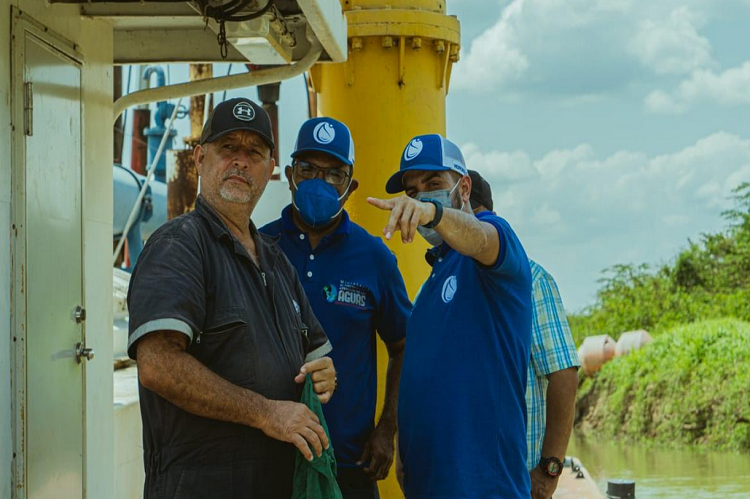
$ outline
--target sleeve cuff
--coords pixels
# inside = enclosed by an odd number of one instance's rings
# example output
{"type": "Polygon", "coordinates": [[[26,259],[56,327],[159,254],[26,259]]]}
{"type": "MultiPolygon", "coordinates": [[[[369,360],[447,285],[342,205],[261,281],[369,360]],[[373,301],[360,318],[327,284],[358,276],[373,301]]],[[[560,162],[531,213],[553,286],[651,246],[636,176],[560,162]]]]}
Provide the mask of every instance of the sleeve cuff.
{"type": "Polygon", "coordinates": [[[305,358],[305,363],[322,358],[332,351],[332,347],[331,343],[327,339],[326,343],[310,352],[309,352],[305,358]]]}
{"type": "Polygon", "coordinates": [[[139,339],[148,334],[155,331],[165,330],[181,332],[187,336],[192,344],[193,336],[193,332],[191,327],[185,322],[181,320],[172,318],[164,318],[150,321],[140,326],[129,336],[127,349],[129,357],[135,360],[135,352],[131,350],[139,339]]]}
{"type": "Polygon", "coordinates": [[[556,372],[565,370],[571,368],[580,368],[581,365],[577,358],[575,359],[571,359],[566,362],[560,362],[556,364],[548,366],[546,369],[540,369],[545,377],[556,372]]]}

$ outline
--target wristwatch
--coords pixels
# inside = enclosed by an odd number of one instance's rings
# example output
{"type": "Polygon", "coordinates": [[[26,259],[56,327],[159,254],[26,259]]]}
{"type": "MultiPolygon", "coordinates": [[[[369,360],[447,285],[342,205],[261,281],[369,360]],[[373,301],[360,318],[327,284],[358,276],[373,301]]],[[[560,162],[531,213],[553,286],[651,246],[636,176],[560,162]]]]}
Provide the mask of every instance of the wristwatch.
{"type": "Polygon", "coordinates": [[[544,473],[553,478],[558,477],[561,473],[563,468],[563,464],[561,460],[555,457],[541,457],[540,461],[538,466],[544,473]]]}
{"type": "Polygon", "coordinates": [[[443,208],[442,204],[438,201],[430,198],[422,199],[422,202],[431,203],[435,206],[436,211],[433,220],[421,226],[425,228],[431,229],[438,225],[442,218],[443,214],[443,208]]]}

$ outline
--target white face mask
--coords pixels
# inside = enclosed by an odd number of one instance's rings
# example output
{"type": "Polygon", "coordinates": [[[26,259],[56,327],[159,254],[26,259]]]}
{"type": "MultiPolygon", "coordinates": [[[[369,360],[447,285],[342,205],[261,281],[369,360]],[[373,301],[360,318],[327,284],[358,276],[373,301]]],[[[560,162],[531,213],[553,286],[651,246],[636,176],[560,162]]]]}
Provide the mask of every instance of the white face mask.
{"type": "MultiPolygon", "coordinates": [[[[415,199],[419,201],[423,201],[427,199],[433,200],[438,202],[445,208],[453,208],[452,197],[453,193],[459,185],[461,179],[459,179],[452,189],[446,189],[416,193],[415,199]]],[[[443,243],[443,239],[435,230],[418,226],[417,230],[419,233],[427,242],[433,246],[438,246],[443,243]]],[[[463,210],[465,203],[462,202],[460,210],[463,210]]]]}

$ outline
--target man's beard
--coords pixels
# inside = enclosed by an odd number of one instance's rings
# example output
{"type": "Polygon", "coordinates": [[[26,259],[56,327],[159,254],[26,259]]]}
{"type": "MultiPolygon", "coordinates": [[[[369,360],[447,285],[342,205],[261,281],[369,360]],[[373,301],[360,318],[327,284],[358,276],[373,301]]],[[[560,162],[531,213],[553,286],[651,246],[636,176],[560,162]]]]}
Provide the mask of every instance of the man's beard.
{"type": "Polygon", "coordinates": [[[222,182],[220,190],[220,195],[222,199],[229,202],[246,204],[256,201],[260,195],[259,190],[259,186],[255,185],[253,179],[245,175],[239,170],[232,170],[227,172],[222,182]],[[239,189],[232,183],[225,182],[232,175],[238,176],[244,179],[248,185],[248,189],[239,189]]]}

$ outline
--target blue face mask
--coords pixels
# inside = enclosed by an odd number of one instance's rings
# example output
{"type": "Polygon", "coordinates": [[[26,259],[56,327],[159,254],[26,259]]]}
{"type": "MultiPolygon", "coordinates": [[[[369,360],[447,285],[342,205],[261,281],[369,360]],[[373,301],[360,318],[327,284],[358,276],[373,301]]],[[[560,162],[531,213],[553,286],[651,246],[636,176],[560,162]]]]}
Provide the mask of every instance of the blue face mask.
{"type": "Polygon", "coordinates": [[[343,195],[339,196],[335,188],[322,179],[314,179],[306,180],[297,185],[292,177],[292,182],[295,187],[295,193],[293,199],[293,204],[298,211],[303,221],[309,226],[314,228],[324,226],[331,222],[334,218],[340,214],[344,207],[339,202],[348,194],[349,186],[343,195]]]}
{"type": "MultiPolygon", "coordinates": [[[[434,200],[440,203],[445,208],[453,208],[452,195],[460,183],[460,179],[458,180],[452,189],[446,189],[442,190],[421,192],[415,195],[415,199],[421,201],[428,199],[434,200]]],[[[442,244],[443,240],[436,230],[418,226],[417,229],[420,234],[427,242],[433,246],[438,246],[442,244]]],[[[458,210],[463,210],[464,206],[463,202],[458,210]]]]}

